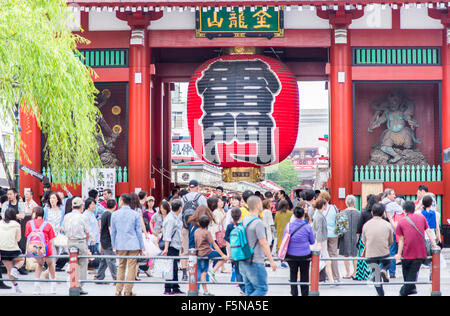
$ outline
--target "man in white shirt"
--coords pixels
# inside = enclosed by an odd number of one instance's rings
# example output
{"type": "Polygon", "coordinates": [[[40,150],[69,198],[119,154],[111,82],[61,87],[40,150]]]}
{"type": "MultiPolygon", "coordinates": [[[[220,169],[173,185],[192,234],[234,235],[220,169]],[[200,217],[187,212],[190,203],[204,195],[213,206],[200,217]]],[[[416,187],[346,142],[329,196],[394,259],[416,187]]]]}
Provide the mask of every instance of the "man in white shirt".
{"type": "MultiPolygon", "coordinates": [[[[72,212],[64,216],[63,229],[68,239],[68,249],[73,247],[78,249],[78,256],[87,256],[89,253],[88,249],[89,231],[90,227],[84,216],[82,215],[83,209],[83,200],[79,197],[77,197],[72,200],[72,212]]],[[[79,266],[78,269],[78,276],[79,280],[87,280],[88,258],[79,258],[78,261],[79,266]]],[[[83,284],[79,281],[80,295],[87,295],[88,293],[82,289],[83,284]]]]}

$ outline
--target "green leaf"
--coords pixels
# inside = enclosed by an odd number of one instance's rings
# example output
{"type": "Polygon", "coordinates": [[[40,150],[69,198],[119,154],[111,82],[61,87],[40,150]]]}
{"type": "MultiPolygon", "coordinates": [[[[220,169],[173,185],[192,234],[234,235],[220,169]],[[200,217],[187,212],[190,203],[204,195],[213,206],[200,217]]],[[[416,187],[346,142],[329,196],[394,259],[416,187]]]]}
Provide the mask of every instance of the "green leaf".
{"type": "MultiPolygon", "coordinates": [[[[87,43],[85,39],[72,33],[67,26],[71,14],[64,0],[0,0],[0,97],[0,119],[14,122],[14,112],[17,97],[22,111],[35,116],[46,140],[44,155],[48,165],[57,179],[63,179],[62,170],[66,170],[66,177],[76,177],[79,169],[86,170],[101,166],[97,150],[98,146],[95,137],[99,130],[96,118],[101,115],[95,104],[95,96],[97,92],[92,79],[94,71],[83,65],[76,48],[79,43],[87,43]]],[[[27,156],[20,139],[20,133],[15,125],[16,152],[22,151],[25,157],[27,156]]]]}

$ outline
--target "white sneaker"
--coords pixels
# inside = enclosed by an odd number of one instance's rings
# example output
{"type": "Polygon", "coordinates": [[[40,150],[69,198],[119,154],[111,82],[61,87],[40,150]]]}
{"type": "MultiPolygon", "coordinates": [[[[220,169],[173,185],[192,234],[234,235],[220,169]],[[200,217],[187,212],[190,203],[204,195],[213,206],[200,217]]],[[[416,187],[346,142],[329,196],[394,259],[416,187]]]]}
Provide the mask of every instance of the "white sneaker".
{"type": "Polygon", "coordinates": [[[41,293],[41,288],[38,282],[37,285],[35,282],[34,288],[33,295],[40,295],[41,293]]]}
{"type": "Polygon", "coordinates": [[[51,282],[50,289],[50,294],[56,294],[56,286],[55,282],[51,282]]]}
{"type": "Polygon", "coordinates": [[[19,277],[19,272],[17,268],[15,267],[12,268],[10,273],[13,278],[18,279],[19,277]]]}
{"type": "Polygon", "coordinates": [[[216,274],[213,270],[209,269],[208,274],[210,278],[210,281],[213,283],[217,283],[216,274]]]}
{"type": "Polygon", "coordinates": [[[12,293],[19,294],[23,293],[21,290],[18,285],[13,285],[12,291],[14,292],[12,293]]]}

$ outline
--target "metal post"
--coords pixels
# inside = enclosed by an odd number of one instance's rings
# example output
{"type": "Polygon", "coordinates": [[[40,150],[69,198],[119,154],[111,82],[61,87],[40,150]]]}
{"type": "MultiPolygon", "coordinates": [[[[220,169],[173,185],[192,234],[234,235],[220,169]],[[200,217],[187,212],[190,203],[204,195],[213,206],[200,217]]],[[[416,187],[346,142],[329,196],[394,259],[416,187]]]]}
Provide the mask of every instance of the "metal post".
{"type": "Polygon", "coordinates": [[[432,254],[432,289],[431,296],[440,296],[442,295],[440,289],[440,256],[441,250],[442,249],[438,248],[437,249],[433,249],[431,250],[432,254]]]}
{"type": "MultiPolygon", "coordinates": [[[[15,155],[14,171],[15,179],[15,187],[19,195],[20,195],[19,181],[19,176],[20,174],[19,169],[20,165],[19,156],[19,152],[16,152],[15,155]]],[[[16,103],[15,106],[15,116],[17,127],[17,129],[20,135],[21,130],[20,121],[20,107],[19,103],[16,103]]]]}
{"type": "Polygon", "coordinates": [[[79,285],[78,272],[79,267],[78,264],[78,249],[72,246],[69,250],[69,267],[70,281],[69,296],[80,296],[80,292],[81,292],[79,285]]]}
{"type": "Polygon", "coordinates": [[[314,250],[311,253],[311,267],[310,272],[311,270],[310,277],[310,287],[309,296],[319,296],[319,272],[320,274],[319,267],[320,255],[320,251],[314,250]]]}
{"type": "Polygon", "coordinates": [[[188,296],[198,296],[198,292],[197,273],[197,250],[193,248],[189,249],[188,256],[189,256],[188,261],[188,269],[189,287],[188,296]]]}

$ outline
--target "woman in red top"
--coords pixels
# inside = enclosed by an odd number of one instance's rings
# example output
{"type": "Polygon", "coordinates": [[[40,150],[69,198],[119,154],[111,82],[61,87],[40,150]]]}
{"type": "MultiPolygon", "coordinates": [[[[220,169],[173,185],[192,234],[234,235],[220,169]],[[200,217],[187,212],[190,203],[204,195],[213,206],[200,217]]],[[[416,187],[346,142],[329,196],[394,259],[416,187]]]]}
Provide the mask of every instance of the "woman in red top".
{"type": "MultiPolygon", "coordinates": [[[[54,231],[51,225],[47,224],[43,231],[48,248],[47,255],[45,258],[33,258],[36,260],[36,264],[35,273],[36,279],[40,279],[41,274],[43,267],[45,261],[47,264],[51,279],[55,280],[56,276],[55,273],[55,269],[54,260],[48,257],[52,255],[52,241],[55,237],[54,231]]],[[[34,224],[37,229],[41,227],[44,223],[44,212],[43,208],[38,206],[33,209],[32,216],[32,220],[34,224]]],[[[27,237],[32,232],[31,221],[26,224],[25,236],[27,237]]],[[[35,288],[33,292],[34,295],[39,295],[41,291],[39,282],[35,282],[35,288]]],[[[51,282],[51,294],[56,294],[55,282],[51,282]]]]}

